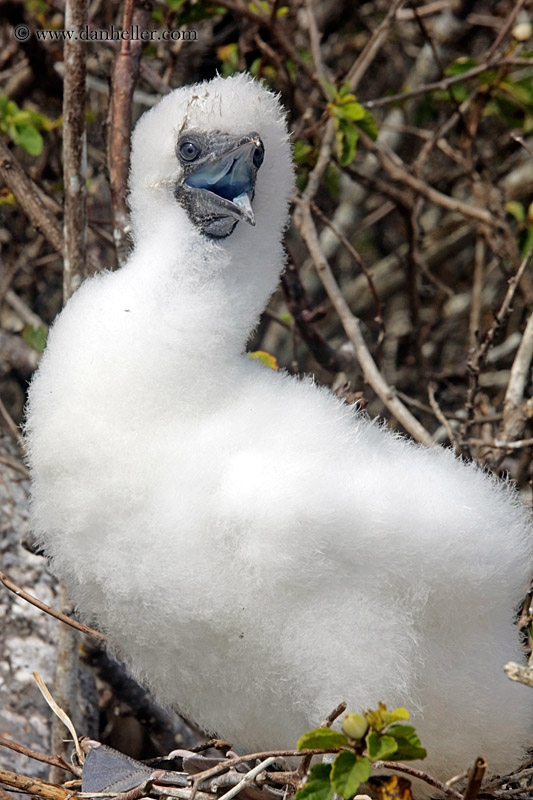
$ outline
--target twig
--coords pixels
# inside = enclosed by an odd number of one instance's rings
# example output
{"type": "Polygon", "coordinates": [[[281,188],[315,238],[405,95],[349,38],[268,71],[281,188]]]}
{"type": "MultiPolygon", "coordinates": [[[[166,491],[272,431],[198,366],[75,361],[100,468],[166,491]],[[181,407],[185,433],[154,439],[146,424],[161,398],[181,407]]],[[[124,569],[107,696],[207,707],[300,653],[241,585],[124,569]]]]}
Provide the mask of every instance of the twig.
{"type": "Polygon", "coordinates": [[[0,571],[0,581],[7,589],[23,599],[51,616],[81,632],[104,641],[108,640],[107,636],[87,626],[72,619],[66,615],[52,608],[31,595],[21,588],[0,571]]]}
{"type": "Polygon", "coordinates": [[[517,1],[512,11],[509,15],[504,25],[500,31],[496,39],[487,53],[487,60],[491,59],[498,50],[500,46],[504,41],[514,25],[517,17],[521,9],[525,4],[527,0],[517,0],[517,1]]]}
{"type": "Polygon", "coordinates": [[[28,469],[22,462],[7,455],[2,455],[4,456],[0,456],[0,463],[2,463],[21,473],[25,478],[28,478],[30,474],[28,469]]]}
{"type": "MultiPolygon", "coordinates": [[[[74,739],[79,760],[83,763],[83,756],[75,729],[68,715],[74,715],[79,704],[78,699],[79,650],[78,643],[78,632],[71,626],[60,626],[58,633],[57,652],[54,679],[54,699],[38,674],[32,673],[43,695],[56,715],[52,718],[51,733],[51,744],[53,751],[65,758],[69,756],[70,744],[65,738],[63,725],[67,727],[74,739]]],[[[66,612],[70,607],[66,587],[60,582],[59,587],[58,598],[62,612],[66,612]]],[[[48,777],[51,782],[59,783],[63,777],[56,767],[51,767],[48,777]]]]}
{"type": "Polygon", "coordinates": [[[242,791],[249,784],[253,782],[257,775],[264,771],[268,766],[276,761],[276,757],[269,757],[247,773],[238,784],[220,797],[219,800],[230,800],[242,791]]]}
{"type": "Polygon", "coordinates": [[[17,445],[20,444],[21,436],[22,436],[21,432],[11,416],[1,398],[0,399],[0,414],[6,423],[17,445]]]}
{"type": "Polygon", "coordinates": [[[478,390],[478,382],[479,374],[484,364],[488,351],[491,346],[497,331],[503,323],[510,312],[510,307],[517,289],[524,274],[533,260],[533,246],[521,263],[516,273],[508,282],[508,288],[499,310],[495,315],[494,319],[477,348],[473,351],[468,361],[469,383],[465,404],[466,418],[461,428],[461,440],[465,440],[472,421],[474,410],[474,400],[478,390]]]}
{"type": "Polygon", "coordinates": [[[0,736],[0,745],[30,758],[56,767],[65,771],[69,771],[76,775],[78,775],[72,766],[61,758],[46,755],[33,750],[8,739],[3,736],[0,736]]]}
{"type": "Polygon", "coordinates": [[[52,784],[37,778],[32,778],[9,771],[0,769],[0,783],[17,789],[31,795],[35,795],[48,800],[67,800],[73,795],[70,790],[52,784]]]}
{"type": "MultiPolygon", "coordinates": [[[[133,95],[138,76],[143,42],[139,40],[131,41],[127,39],[122,42],[122,46],[114,64],[112,76],[110,136],[108,146],[108,164],[112,203],[113,235],[119,264],[123,264],[126,259],[130,246],[128,237],[130,226],[127,202],[126,202],[131,132],[131,108],[133,95]]],[[[148,27],[152,3],[137,3],[133,0],[126,0],[122,24],[123,30],[129,30],[132,24],[144,30],[148,27]]]]}
{"type": "Polygon", "coordinates": [[[439,422],[443,425],[451,445],[455,450],[456,444],[452,429],[448,420],[442,411],[436,399],[435,393],[436,389],[436,385],[433,381],[428,386],[428,395],[430,406],[439,422]]]}
{"type": "Polygon", "coordinates": [[[365,276],[376,306],[376,319],[382,328],[383,326],[383,307],[375,286],[371,273],[361,257],[357,251],[344,235],[339,230],[326,216],[313,201],[311,204],[313,210],[320,218],[333,232],[352,257],[365,276]]]}
{"type": "Polygon", "coordinates": [[[419,779],[427,783],[448,796],[459,800],[463,800],[463,795],[459,792],[453,789],[446,784],[436,779],[424,772],[420,770],[400,762],[386,761],[375,761],[373,764],[373,769],[388,769],[406,774],[419,779]]]}
{"type": "MultiPolygon", "coordinates": [[[[65,65],[63,107],[63,152],[64,166],[63,171],[65,198],[64,223],[64,240],[63,299],[64,305],[85,276],[85,262],[87,223],[86,200],[86,143],[85,120],[85,56],[87,49],[86,44],[77,36],[72,39],[66,37],[64,45],[64,61],[65,65]]],[[[80,31],[85,26],[87,19],[87,0],[66,0],[65,19],[65,28],[80,31]]]]}
{"type": "Polygon", "coordinates": [[[487,762],[482,757],[478,757],[468,775],[468,779],[463,800],[476,800],[480,790],[487,766],[487,762]]]}
{"type": "Polygon", "coordinates": [[[309,33],[311,52],[317,76],[321,83],[325,80],[326,76],[320,47],[320,34],[318,30],[313,8],[313,0],[305,0],[305,4],[309,33]]]}
{"type": "Polygon", "coordinates": [[[365,379],[372,387],[384,404],[410,434],[418,441],[428,446],[432,446],[432,437],[398,398],[393,388],[388,385],[369,352],[361,332],[359,319],[353,315],[343,296],[320,246],[315,226],[311,216],[309,203],[299,201],[300,214],[296,223],[305,241],[318,273],[343,325],[344,329],[354,348],[365,379]]]}
{"type": "Polygon", "coordinates": [[[358,87],[360,82],[382,44],[390,26],[397,12],[406,0],[394,0],[384,19],[375,30],[363,49],[359,56],[350,69],[346,77],[346,82],[349,83],[351,91],[355,92],[358,87]]]}
{"type": "Polygon", "coordinates": [[[281,758],[286,758],[314,756],[340,752],[341,748],[333,749],[304,749],[302,750],[292,749],[272,751],[262,751],[234,757],[221,762],[191,777],[194,786],[198,786],[204,781],[229,769],[243,763],[272,757],[276,759],[281,758]]]}
{"type": "Polygon", "coordinates": [[[27,175],[12,152],[8,148],[3,138],[0,136],[0,175],[12,193],[19,205],[37,229],[44,235],[47,240],[58,253],[63,254],[63,238],[61,227],[52,214],[39,198],[36,185],[27,175]]]}
{"type": "Polygon", "coordinates": [[[512,440],[521,433],[526,421],[526,414],[522,407],[524,393],[529,380],[529,370],[533,357],[533,311],[529,317],[516,354],[513,363],[505,396],[503,410],[503,419],[498,438],[504,440],[512,440]]]}
{"type": "Polygon", "coordinates": [[[496,67],[509,65],[514,66],[521,62],[525,66],[531,63],[531,59],[523,59],[497,58],[495,59],[488,59],[461,74],[451,76],[416,87],[411,90],[378,98],[368,100],[361,103],[369,110],[405,101],[424,94],[435,91],[445,91],[456,83],[460,83],[477,76],[491,68],[496,67]]]}
{"type": "Polygon", "coordinates": [[[394,153],[385,149],[360,130],[359,137],[364,146],[377,157],[383,167],[393,179],[404,183],[430,201],[447,209],[477,220],[491,226],[499,226],[499,221],[487,210],[470,205],[456,198],[444,194],[413,175],[406,167],[403,161],[394,153]]]}

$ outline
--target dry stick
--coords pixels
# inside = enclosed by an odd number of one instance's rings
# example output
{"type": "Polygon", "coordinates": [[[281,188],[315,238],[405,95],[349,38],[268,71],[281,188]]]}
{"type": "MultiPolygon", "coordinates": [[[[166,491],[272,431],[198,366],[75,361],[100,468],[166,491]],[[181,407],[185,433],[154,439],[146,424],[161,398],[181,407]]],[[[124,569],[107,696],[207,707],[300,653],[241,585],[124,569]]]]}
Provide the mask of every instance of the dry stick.
{"type": "Polygon", "coordinates": [[[400,762],[386,761],[377,761],[373,763],[373,769],[380,769],[384,768],[403,773],[421,780],[436,788],[439,791],[458,800],[463,800],[463,795],[459,792],[455,790],[424,772],[415,768],[400,762]]]}
{"type": "Polygon", "coordinates": [[[4,420],[17,445],[20,443],[21,436],[21,432],[11,416],[3,401],[2,401],[0,397],[0,415],[4,420]]]}
{"type": "Polygon", "coordinates": [[[313,0],[305,0],[305,5],[307,17],[311,52],[314,65],[318,78],[322,82],[326,79],[326,75],[321,53],[320,42],[321,36],[319,32],[313,10],[313,0]]]}
{"type": "MultiPolygon", "coordinates": [[[[8,148],[3,138],[0,136],[0,176],[12,193],[18,205],[26,215],[34,226],[46,239],[56,252],[63,256],[64,248],[64,241],[62,228],[47,206],[43,203],[39,196],[39,189],[37,185],[26,173],[15,156],[8,148]]],[[[97,271],[101,266],[90,258],[89,263],[93,271],[97,271]]]]}
{"type": "Polygon", "coordinates": [[[361,80],[383,42],[390,26],[396,13],[401,7],[406,0],[394,0],[384,19],[375,30],[363,49],[359,56],[350,69],[346,77],[346,81],[350,86],[352,93],[356,90],[361,80]]]}
{"type": "Polygon", "coordinates": [[[74,794],[69,790],[52,784],[37,778],[32,778],[9,771],[0,769],[0,783],[17,789],[25,793],[38,796],[47,800],[67,800],[74,794]]]}
{"type": "MultiPolygon", "coordinates": [[[[65,67],[63,109],[64,122],[63,129],[63,170],[65,197],[64,226],[63,294],[64,306],[85,276],[85,257],[87,236],[86,183],[86,137],[85,126],[86,80],[85,63],[86,45],[77,36],[72,40],[66,39],[64,45],[64,63],[65,67]]],[[[77,705],[77,694],[79,661],[77,632],[71,627],[60,627],[58,634],[57,653],[54,683],[54,691],[58,705],[72,715],[77,705]]],[[[66,0],[65,17],[65,27],[80,32],[87,23],[87,0],[66,0]]],[[[71,745],[65,741],[63,724],[58,716],[53,716],[51,727],[51,749],[66,760],[71,745]]],[[[65,586],[60,582],[58,595],[61,608],[68,609],[69,602],[65,586]]],[[[49,772],[50,782],[59,783],[62,779],[62,768],[52,765],[49,772]]]]}
{"type": "MultiPolygon", "coordinates": [[[[130,225],[126,199],[129,164],[131,129],[131,109],[134,90],[139,75],[142,41],[124,40],[113,67],[111,89],[111,115],[110,134],[108,146],[108,161],[112,206],[113,234],[119,266],[126,260],[130,246],[128,236],[130,225]]],[[[151,3],[136,4],[134,0],[126,0],[123,19],[123,30],[129,30],[132,24],[138,25],[140,29],[147,29],[151,12],[151,3]]]]}
{"type": "Polygon", "coordinates": [[[313,201],[311,204],[313,210],[320,218],[333,232],[360,268],[367,280],[369,289],[373,297],[376,307],[376,319],[383,330],[383,307],[373,280],[371,273],[358,252],[348,240],[319,208],[313,201]]]}
{"type": "Polygon", "coordinates": [[[526,421],[526,414],[522,406],[525,389],[528,382],[530,365],[533,359],[533,311],[529,317],[512,366],[503,406],[503,419],[498,438],[504,441],[513,439],[521,433],[526,421]]]}
{"type": "Polygon", "coordinates": [[[493,227],[501,225],[489,211],[467,204],[456,198],[446,195],[432,187],[427,183],[411,174],[403,161],[394,153],[386,149],[374,141],[361,130],[359,130],[359,138],[367,150],[376,155],[383,168],[393,179],[404,183],[430,201],[447,209],[477,220],[493,227]]]}
{"type": "Polygon", "coordinates": [[[473,423],[474,407],[474,401],[479,389],[478,381],[480,372],[484,364],[488,351],[492,344],[497,331],[503,323],[510,311],[511,304],[522,277],[533,260],[533,246],[521,263],[516,273],[508,282],[508,288],[499,310],[495,315],[492,323],[478,346],[471,354],[467,364],[469,375],[469,381],[465,403],[466,418],[461,426],[460,434],[461,442],[465,442],[470,427],[473,423]]]}
{"type": "MultiPolygon", "coordinates": [[[[86,187],[86,146],[85,113],[86,94],[85,81],[85,64],[86,44],[77,37],[73,39],[66,39],[64,45],[64,62],[65,68],[63,106],[63,151],[64,167],[63,171],[65,198],[64,225],[65,246],[64,251],[63,284],[63,299],[64,305],[85,276],[85,258],[87,234],[86,187]]],[[[67,0],[65,12],[65,28],[77,31],[82,30],[87,21],[87,0],[67,0]]]]}
{"type": "Polygon", "coordinates": [[[456,448],[456,442],[449,421],[444,414],[436,398],[435,393],[437,388],[435,382],[430,382],[428,386],[428,396],[431,408],[433,411],[436,417],[443,426],[450,442],[455,451],[456,448]]]}
{"type": "Polygon", "coordinates": [[[527,448],[533,446],[533,438],[521,439],[523,440],[508,441],[497,438],[492,441],[487,439],[468,438],[468,442],[474,445],[479,446],[508,451],[509,450],[517,450],[527,448]]]}
{"type": "Polygon", "coordinates": [[[432,437],[399,399],[393,388],[388,385],[369,352],[361,332],[359,319],[351,311],[343,296],[320,246],[315,226],[311,216],[309,203],[299,202],[300,212],[296,223],[307,246],[316,268],[328,295],[355,350],[356,356],[363,372],[364,377],[389,410],[416,440],[428,446],[433,444],[432,437]]]}
{"type": "Polygon", "coordinates": [[[74,620],[68,616],[57,611],[31,595],[24,590],[7,577],[4,573],[0,571],[0,582],[10,591],[32,605],[69,626],[83,633],[107,642],[107,636],[85,625],[74,620]]]}
{"type": "Polygon", "coordinates": [[[395,94],[384,97],[368,100],[362,103],[367,109],[373,109],[408,100],[433,91],[445,91],[456,83],[460,83],[469,79],[477,76],[491,68],[509,65],[511,66],[518,65],[528,66],[532,63],[530,58],[517,59],[515,58],[499,58],[487,58],[482,63],[459,75],[454,75],[425,84],[408,91],[395,94]]]}
{"type": "Polygon", "coordinates": [[[262,762],[247,773],[238,784],[222,795],[218,800],[231,800],[251,783],[255,780],[256,776],[265,770],[269,766],[276,761],[276,757],[269,757],[262,762]]]}
{"type": "Polygon", "coordinates": [[[14,196],[17,203],[37,229],[44,235],[47,240],[58,253],[63,254],[63,237],[60,225],[52,214],[39,198],[36,186],[32,180],[28,177],[16,158],[7,146],[3,138],[0,138],[0,175],[14,196]]]}
{"type": "Polygon", "coordinates": [[[479,756],[475,761],[474,765],[468,774],[468,779],[464,795],[464,800],[476,800],[477,796],[478,796],[485,773],[487,765],[486,760],[479,756]]]}
{"type": "Polygon", "coordinates": [[[76,775],[77,774],[71,765],[62,759],[46,755],[33,750],[10,740],[0,735],[0,746],[5,747],[35,760],[55,766],[65,771],[69,771],[76,775]]]}
{"type": "Polygon", "coordinates": [[[489,60],[493,57],[512,29],[519,12],[526,2],[526,0],[518,0],[514,7],[505,24],[488,52],[487,57],[489,60]]]}
{"type": "Polygon", "coordinates": [[[235,757],[219,763],[199,773],[190,776],[193,786],[198,787],[203,781],[215,776],[228,770],[237,765],[251,761],[272,757],[277,758],[286,758],[314,756],[341,752],[342,748],[331,748],[329,749],[304,749],[302,750],[292,749],[273,751],[262,751],[235,757]]]}

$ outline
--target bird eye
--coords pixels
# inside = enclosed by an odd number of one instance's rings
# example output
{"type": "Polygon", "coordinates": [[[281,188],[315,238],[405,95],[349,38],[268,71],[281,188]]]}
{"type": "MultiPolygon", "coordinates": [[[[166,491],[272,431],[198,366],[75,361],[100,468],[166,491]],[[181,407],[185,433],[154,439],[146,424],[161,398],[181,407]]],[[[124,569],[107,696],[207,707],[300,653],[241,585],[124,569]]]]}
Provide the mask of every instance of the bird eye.
{"type": "Polygon", "coordinates": [[[264,148],[262,144],[258,144],[255,149],[253,156],[253,162],[254,166],[258,169],[263,162],[264,158],[264,148]]]}
{"type": "Polygon", "coordinates": [[[179,149],[179,154],[181,158],[185,161],[191,162],[197,158],[200,153],[200,148],[194,143],[190,141],[185,141],[180,144],[179,149]]]}

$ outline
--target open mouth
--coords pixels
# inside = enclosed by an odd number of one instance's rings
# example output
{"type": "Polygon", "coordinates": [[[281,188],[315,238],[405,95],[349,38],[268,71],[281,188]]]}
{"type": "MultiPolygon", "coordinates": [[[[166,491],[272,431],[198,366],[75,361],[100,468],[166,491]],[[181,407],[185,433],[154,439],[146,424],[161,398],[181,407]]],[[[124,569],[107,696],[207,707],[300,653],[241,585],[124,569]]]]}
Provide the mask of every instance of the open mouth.
{"type": "Polygon", "coordinates": [[[199,190],[217,198],[217,203],[222,210],[229,215],[255,226],[255,217],[251,203],[254,192],[255,174],[262,160],[263,149],[260,140],[256,138],[241,145],[219,157],[205,164],[185,179],[185,184],[189,187],[199,190]]]}

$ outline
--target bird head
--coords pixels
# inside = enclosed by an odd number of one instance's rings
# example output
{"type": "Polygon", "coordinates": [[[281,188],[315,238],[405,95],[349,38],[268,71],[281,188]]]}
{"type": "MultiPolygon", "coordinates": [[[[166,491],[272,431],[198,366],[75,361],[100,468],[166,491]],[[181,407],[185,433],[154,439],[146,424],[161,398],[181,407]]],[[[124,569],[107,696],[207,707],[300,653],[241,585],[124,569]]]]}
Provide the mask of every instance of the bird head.
{"type": "Polygon", "coordinates": [[[244,73],[224,79],[219,77],[207,82],[174,90],[142,116],[135,129],[132,142],[129,203],[132,210],[133,234],[136,240],[156,230],[163,219],[181,232],[219,240],[234,236],[235,228],[267,228],[278,237],[285,223],[289,197],[293,184],[293,171],[284,112],[276,96],[244,73]]]}

